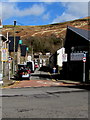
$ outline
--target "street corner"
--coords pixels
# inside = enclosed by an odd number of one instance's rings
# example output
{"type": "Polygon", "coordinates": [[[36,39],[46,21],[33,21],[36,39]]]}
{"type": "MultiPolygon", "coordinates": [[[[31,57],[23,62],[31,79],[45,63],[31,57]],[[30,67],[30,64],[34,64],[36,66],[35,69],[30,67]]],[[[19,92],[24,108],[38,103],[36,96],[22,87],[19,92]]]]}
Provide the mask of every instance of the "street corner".
{"type": "Polygon", "coordinates": [[[17,86],[17,83],[18,85],[20,81],[9,81],[8,83],[4,83],[2,86],[2,88],[11,88],[15,86],[17,86]]]}
{"type": "Polygon", "coordinates": [[[14,83],[12,84],[6,85],[8,86],[3,86],[3,88],[23,88],[27,87],[25,88],[30,87],[47,87],[58,86],[62,86],[60,87],[65,86],[73,86],[74,85],[75,87],[76,84],[71,83],[73,84],[69,83],[66,83],[61,81],[57,81],[54,79],[50,80],[26,80],[18,81],[14,81],[14,83]]]}

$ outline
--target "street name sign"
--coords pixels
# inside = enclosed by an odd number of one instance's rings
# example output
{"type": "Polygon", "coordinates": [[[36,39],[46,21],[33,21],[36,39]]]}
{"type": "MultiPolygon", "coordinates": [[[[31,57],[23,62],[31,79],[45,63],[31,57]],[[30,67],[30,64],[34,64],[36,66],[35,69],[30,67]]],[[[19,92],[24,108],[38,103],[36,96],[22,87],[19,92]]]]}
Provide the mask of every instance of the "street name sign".
{"type": "Polygon", "coordinates": [[[82,61],[84,56],[84,53],[71,53],[70,56],[70,60],[73,61],[82,61]]]}

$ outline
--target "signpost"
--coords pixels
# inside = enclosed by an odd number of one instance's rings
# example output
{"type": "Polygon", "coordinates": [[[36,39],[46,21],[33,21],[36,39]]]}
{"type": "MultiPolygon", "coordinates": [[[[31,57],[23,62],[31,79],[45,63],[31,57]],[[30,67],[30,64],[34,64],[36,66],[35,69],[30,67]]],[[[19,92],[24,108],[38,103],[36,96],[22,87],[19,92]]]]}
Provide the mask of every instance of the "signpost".
{"type": "Polygon", "coordinates": [[[83,63],[83,82],[85,82],[85,66],[86,58],[86,54],[84,52],[83,63]]]}
{"type": "Polygon", "coordinates": [[[85,82],[85,70],[86,58],[86,53],[82,53],[84,52],[80,53],[71,53],[70,56],[70,60],[73,61],[83,61],[83,82],[85,82]]]}
{"type": "Polygon", "coordinates": [[[10,65],[11,61],[12,58],[10,57],[9,56],[8,61],[9,73],[9,77],[8,75],[9,81],[10,79],[11,67],[10,65]]]}

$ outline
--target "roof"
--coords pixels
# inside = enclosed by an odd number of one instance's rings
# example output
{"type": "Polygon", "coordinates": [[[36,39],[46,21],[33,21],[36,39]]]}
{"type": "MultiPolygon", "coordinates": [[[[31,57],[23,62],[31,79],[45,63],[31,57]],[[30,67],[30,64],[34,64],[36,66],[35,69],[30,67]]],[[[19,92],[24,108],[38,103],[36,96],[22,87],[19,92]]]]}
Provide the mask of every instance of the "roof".
{"type": "MultiPolygon", "coordinates": [[[[14,52],[14,38],[15,37],[11,36],[9,38],[10,43],[9,41],[9,52],[14,52]]],[[[15,41],[15,51],[16,53],[18,49],[19,39],[20,41],[20,36],[16,36],[15,39],[16,43],[15,41]]]]}
{"type": "Polygon", "coordinates": [[[24,57],[26,56],[27,46],[26,45],[22,45],[20,46],[21,50],[21,56],[25,56],[24,57]]]}
{"type": "Polygon", "coordinates": [[[77,28],[69,26],[67,28],[71,30],[84,38],[89,41],[90,41],[90,30],[88,30],[77,28]]]}

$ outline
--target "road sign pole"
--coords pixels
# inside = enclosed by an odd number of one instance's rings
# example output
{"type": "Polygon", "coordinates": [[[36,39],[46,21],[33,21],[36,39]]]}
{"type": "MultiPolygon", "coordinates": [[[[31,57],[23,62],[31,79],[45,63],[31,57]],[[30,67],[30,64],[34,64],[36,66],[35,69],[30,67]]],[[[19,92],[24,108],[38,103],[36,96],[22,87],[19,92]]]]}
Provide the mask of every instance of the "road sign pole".
{"type": "Polygon", "coordinates": [[[85,62],[83,62],[83,82],[85,82],[85,62]]]}
{"type": "Polygon", "coordinates": [[[83,82],[85,82],[85,66],[86,58],[86,54],[84,54],[83,61],[83,82]]]}
{"type": "Polygon", "coordinates": [[[9,63],[9,81],[10,79],[10,61],[9,63]]]}

